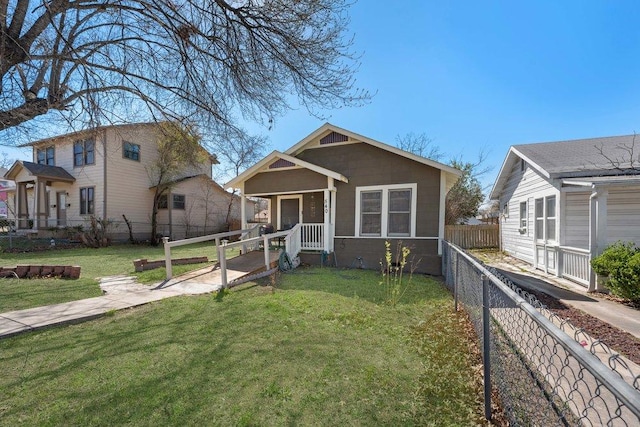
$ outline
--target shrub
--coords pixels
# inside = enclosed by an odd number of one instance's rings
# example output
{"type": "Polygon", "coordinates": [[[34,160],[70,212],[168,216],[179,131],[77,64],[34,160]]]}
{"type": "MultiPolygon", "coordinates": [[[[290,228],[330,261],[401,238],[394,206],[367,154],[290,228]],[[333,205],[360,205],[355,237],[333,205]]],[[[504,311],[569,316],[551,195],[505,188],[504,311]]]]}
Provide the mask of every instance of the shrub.
{"type": "Polygon", "coordinates": [[[640,251],[637,251],[634,255],[629,258],[626,264],[611,274],[607,285],[613,294],[619,297],[630,300],[640,300],[640,251]]]}
{"type": "Polygon", "coordinates": [[[608,276],[607,286],[610,290],[612,294],[618,297],[630,300],[640,300],[640,251],[633,243],[627,242],[618,242],[606,249],[600,256],[596,257],[591,260],[591,265],[594,271],[599,275],[604,276],[608,276]]]}
{"type": "Polygon", "coordinates": [[[626,264],[631,257],[637,250],[634,244],[630,242],[616,242],[616,243],[606,248],[601,255],[596,257],[591,260],[591,267],[598,275],[605,276],[610,276],[626,264]]]}

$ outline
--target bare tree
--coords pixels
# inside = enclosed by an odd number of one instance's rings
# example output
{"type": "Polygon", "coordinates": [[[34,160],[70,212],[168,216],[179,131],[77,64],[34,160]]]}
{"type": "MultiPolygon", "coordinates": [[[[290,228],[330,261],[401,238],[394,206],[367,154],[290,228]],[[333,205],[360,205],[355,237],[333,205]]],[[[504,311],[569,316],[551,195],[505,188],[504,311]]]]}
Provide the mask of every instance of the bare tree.
{"type": "MultiPolygon", "coordinates": [[[[223,167],[221,170],[221,177],[227,178],[237,176],[245,169],[257,162],[263,157],[266,150],[267,142],[266,137],[246,136],[240,133],[235,133],[235,137],[226,139],[218,143],[215,147],[217,157],[223,167]]],[[[234,188],[228,203],[225,222],[229,225],[230,221],[236,192],[234,188]]]]}
{"type": "MultiPolygon", "coordinates": [[[[456,224],[462,220],[476,215],[485,197],[480,181],[481,177],[492,169],[485,165],[487,155],[484,151],[480,151],[477,162],[464,161],[461,156],[449,160],[449,165],[462,171],[462,175],[447,194],[445,209],[445,224],[450,225],[456,224]]],[[[419,134],[410,133],[402,137],[396,137],[396,145],[403,150],[440,162],[445,156],[437,145],[433,145],[433,139],[423,133],[419,134]]]]}
{"type": "MultiPolygon", "coordinates": [[[[167,196],[168,192],[178,178],[183,177],[186,170],[191,167],[197,167],[206,161],[207,153],[200,145],[200,137],[193,129],[170,122],[160,123],[160,136],[157,141],[157,157],[146,169],[154,190],[154,194],[151,218],[151,243],[155,245],[159,244],[157,233],[157,215],[161,199],[167,196]]],[[[167,205],[173,202],[167,198],[167,205]]]]}
{"type": "MultiPolygon", "coordinates": [[[[603,159],[605,163],[604,168],[614,170],[623,173],[634,173],[640,170],[640,147],[636,146],[637,141],[635,132],[630,142],[626,143],[620,143],[613,146],[606,146],[602,144],[594,146],[596,151],[603,159]]],[[[596,168],[600,169],[604,166],[600,164],[593,164],[596,168]]]]}
{"type": "Polygon", "coordinates": [[[349,0],[124,0],[0,0],[0,78],[0,131],[27,125],[35,118],[51,113],[73,125],[100,124],[130,120],[137,112],[146,111],[145,118],[189,119],[222,134],[235,124],[238,113],[267,125],[293,105],[298,102],[316,115],[320,109],[362,104],[371,96],[353,85],[359,58],[352,50],[352,38],[347,36],[349,0]]]}
{"type": "Polygon", "coordinates": [[[403,136],[396,136],[396,143],[397,147],[405,151],[427,158],[434,160],[439,161],[445,156],[440,150],[440,147],[434,144],[434,140],[423,133],[417,134],[413,133],[409,133],[403,136]]]}

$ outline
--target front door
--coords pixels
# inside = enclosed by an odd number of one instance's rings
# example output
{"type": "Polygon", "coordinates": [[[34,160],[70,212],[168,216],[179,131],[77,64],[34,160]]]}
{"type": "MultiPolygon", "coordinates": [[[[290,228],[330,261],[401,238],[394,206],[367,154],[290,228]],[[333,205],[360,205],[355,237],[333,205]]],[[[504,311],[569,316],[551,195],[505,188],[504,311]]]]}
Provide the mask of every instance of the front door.
{"type": "Polygon", "coordinates": [[[66,192],[57,192],[56,199],[57,213],[56,211],[57,217],[57,226],[63,227],[67,225],[66,210],[67,205],[66,198],[66,192]]]}
{"type": "Polygon", "coordinates": [[[283,230],[290,229],[301,221],[301,204],[302,196],[285,196],[280,199],[278,229],[283,230]]]}

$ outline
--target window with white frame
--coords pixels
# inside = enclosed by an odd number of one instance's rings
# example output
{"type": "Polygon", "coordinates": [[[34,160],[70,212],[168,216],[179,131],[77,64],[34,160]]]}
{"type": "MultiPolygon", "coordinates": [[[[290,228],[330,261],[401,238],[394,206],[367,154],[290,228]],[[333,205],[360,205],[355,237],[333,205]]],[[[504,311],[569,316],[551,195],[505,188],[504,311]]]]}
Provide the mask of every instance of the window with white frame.
{"type": "Polygon", "coordinates": [[[535,236],[537,240],[555,241],[557,240],[556,229],[556,196],[548,196],[543,198],[539,198],[535,200],[535,236]]]}
{"type": "Polygon", "coordinates": [[[527,232],[528,221],[527,212],[527,203],[525,200],[524,202],[520,202],[520,228],[519,230],[521,234],[526,234],[527,232]]]}
{"type": "Polygon", "coordinates": [[[556,241],[556,196],[549,196],[545,198],[546,210],[546,240],[552,241],[556,241]]]}
{"type": "Polygon", "coordinates": [[[364,237],[414,237],[415,233],[417,189],[417,183],[407,184],[384,185],[378,186],[356,187],[356,235],[364,237]]]}

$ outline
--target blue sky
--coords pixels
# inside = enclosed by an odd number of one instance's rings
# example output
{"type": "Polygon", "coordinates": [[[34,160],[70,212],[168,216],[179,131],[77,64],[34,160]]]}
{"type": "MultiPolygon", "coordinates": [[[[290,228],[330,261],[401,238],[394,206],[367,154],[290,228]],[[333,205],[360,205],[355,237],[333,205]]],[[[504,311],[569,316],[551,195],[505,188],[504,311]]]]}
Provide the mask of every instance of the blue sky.
{"type": "MultiPolygon", "coordinates": [[[[361,0],[352,7],[351,18],[356,51],[363,52],[362,63],[357,77],[359,85],[378,92],[369,105],[327,112],[329,122],[392,145],[396,137],[410,132],[427,134],[449,156],[461,156],[473,162],[482,148],[490,153],[486,163],[495,167],[483,180],[486,185],[492,184],[510,145],[640,132],[640,25],[640,2],[608,1],[408,1],[386,2],[361,0]]],[[[296,110],[278,120],[269,134],[273,149],[284,150],[321,125],[323,121],[311,117],[303,110],[296,110]]]]}
{"type": "Polygon", "coordinates": [[[392,145],[397,136],[409,133],[426,133],[449,157],[462,155],[465,160],[474,161],[482,148],[489,152],[487,163],[494,168],[483,180],[484,185],[492,184],[510,145],[515,144],[626,134],[639,131],[640,98],[640,1],[430,1],[388,1],[361,0],[351,8],[352,31],[355,35],[354,50],[363,54],[357,78],[357,85],[378,93],[367,106],[325,112],[327,120],[315,119],[303,109],[294,110],[277,120],[272,130],[258,129],[270,137],[270,149],[285,150],[326,121],[392,145]]]}

